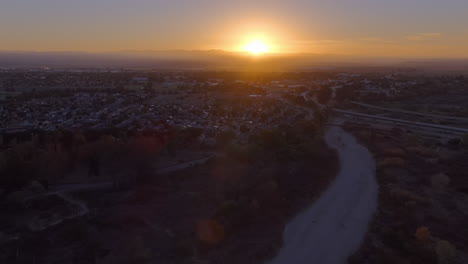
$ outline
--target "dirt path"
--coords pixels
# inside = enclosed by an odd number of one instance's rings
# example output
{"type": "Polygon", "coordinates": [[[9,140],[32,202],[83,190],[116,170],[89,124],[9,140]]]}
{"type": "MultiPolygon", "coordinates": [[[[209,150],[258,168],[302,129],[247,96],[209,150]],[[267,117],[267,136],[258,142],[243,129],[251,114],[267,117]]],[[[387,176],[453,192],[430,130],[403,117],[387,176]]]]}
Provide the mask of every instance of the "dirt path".
{"type": "Polygon", "coordinates": [[[158,173],[163,174],[165,174],[188,168],[192,166],[199,165],[200,165],[206,162],[210,159],[218,155],[214,154],[204,158],[190,161],[175,165],[164,168],[159,169],[158,172],[158,173]]]}
{"type": "Polygon", "coordinates": [[[370,152],[358,143],[354,137],[339,127],[332,127],[327,131],[326,140],[330,147],[338,151],[341,166],[340,171],[335,180],[316,202],[290,222],[285,228],[283,246],[278,255],[269,264],[300,264],[304,263],[311,264],[340,264],[345,263],[348,256],[358,249],[366,233],[368,225],[377,206],[377,197],[378,187],[375,177],[375,162],[370,152]]]}

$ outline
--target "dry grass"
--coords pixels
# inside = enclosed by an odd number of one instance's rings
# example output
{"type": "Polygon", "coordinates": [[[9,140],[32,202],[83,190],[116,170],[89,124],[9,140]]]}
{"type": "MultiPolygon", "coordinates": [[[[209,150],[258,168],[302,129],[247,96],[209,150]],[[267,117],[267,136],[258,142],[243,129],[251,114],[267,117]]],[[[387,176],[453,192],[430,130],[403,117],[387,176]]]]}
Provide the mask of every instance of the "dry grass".
{"type": "Polygon", "coordinates": [[[437,157],[437,153],[436,151],[426,147],[420,146],[416,147],[411,147],[407,148],[407,150],[410,154],[411,153],[424,157],[432,158],[433,157],[437,157]]]}
{"type": "Polygon", "coordinates": [[[383,150],[383,155],[393,157],[405,157],[406,155],[406,151],[400,148],[388,148],[383,150]]]}
{"type": "Polygon", "coordinates": [[[431,184],[434,189],[439,190],[443,190],[447,188],[450,183],[450,179],[447,175],[443,173],[438,173],[440,174],[436,174],[431,177],[431,184]]]}
{"type": "Polygon", "coordinates": [[[387,168],[392,168],[392,167],[396,168],[400,168],[405,166],[405,162],[402,158],[396,157],[388,157],[379,161],[377,166],[379,170],[380,169],[387,168]]]}

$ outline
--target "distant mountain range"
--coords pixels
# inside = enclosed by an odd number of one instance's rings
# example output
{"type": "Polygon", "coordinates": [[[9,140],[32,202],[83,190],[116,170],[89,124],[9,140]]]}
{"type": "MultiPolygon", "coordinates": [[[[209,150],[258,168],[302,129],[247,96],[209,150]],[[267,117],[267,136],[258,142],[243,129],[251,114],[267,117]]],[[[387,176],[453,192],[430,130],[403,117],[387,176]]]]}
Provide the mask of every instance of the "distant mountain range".
{"type": "Polygon", "coordinates": [[[180,50],[170,51],[128,51],[93,53],[87,52],[34,52],[12,51],[0,51],[0,67],[18,68],[39,67],[61,67],[66,68],[87,67],[155,69],[190,70],[252,70],[261,71],[314,69],[336,67],[398,67],[419,68],[437,70],[468,71],[468,59],[417,59],[360,57],[343,55],[302,53],[288,54],[276,54],[270,53],[257,56],[239,52],[229,52],[221,50],[196,50],[192,51],[180,50]]]}

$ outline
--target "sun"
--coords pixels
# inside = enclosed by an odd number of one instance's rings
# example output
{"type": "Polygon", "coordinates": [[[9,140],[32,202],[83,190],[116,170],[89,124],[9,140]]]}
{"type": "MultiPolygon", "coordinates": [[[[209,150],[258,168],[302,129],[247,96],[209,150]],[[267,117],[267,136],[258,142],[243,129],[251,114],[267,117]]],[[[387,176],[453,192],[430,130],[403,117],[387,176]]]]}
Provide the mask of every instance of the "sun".
{"type": "Polygon", "coordinates": [[[264,43],[260,41],[254,41],[246,45],[244,49],[248,52],[252,53],[253,54],[261,54],[269,51],[269,46],[264,43]]]}

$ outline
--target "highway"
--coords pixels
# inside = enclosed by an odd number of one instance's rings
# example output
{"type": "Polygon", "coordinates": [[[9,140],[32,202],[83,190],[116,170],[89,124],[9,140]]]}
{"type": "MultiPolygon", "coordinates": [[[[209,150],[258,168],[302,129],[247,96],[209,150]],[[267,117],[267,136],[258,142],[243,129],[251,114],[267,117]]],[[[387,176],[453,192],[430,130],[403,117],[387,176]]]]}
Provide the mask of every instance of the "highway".
{"type": "Polygon", "coordinates": [[[384,117],[359,113],[354,112],[345,110],[335,109],[333,111],[340,114],[350,115],[371,119],[387,121],[395,123],[410,125],[430,128],[435,129],[444,130],[459,133],[464,134],[468,133],[468,129],[464,128],[453,127],[449,126],[426,123],[410,121],[399,119],[384,117]]]}
{"type": "Polygon", "coordinates": [[[405,114],[422,116],[426,117],[449,120],[454,120],[466,122],[468,123],[468,118],[459,117],[453,116],[440,115],[423,113],[419,112],[405,110],[397,109],[386,108],[372,105],[353,101],[350,102],[356,105],[368,108],[380,110],[391,112],[401,113],[405,114]]]}

